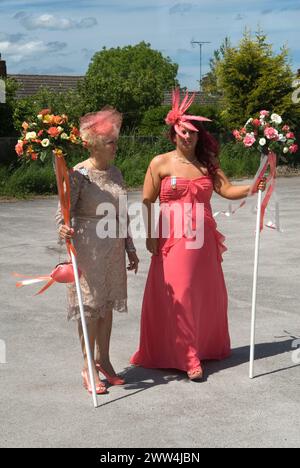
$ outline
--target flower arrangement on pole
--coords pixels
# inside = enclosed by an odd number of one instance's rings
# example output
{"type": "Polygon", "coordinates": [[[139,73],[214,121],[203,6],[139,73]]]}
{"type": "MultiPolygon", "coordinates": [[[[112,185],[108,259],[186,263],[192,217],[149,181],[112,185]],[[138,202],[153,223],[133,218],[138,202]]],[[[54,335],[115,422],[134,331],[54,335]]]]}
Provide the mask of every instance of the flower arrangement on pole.
{"type": "MultiPolygon", "coordinates": [[[[76,126],[69,122],[68,116],[64,114],[60,115],[53,114],[50,109],[44,109],[36,116],[36,120],[31,122],[23,122],[22,127],[21,136],[15,148],[17,154],[19,158],[27,163],[40,160],[42,163],[48,158],[53,158],[61,209],[65,225],[71,226],[70,212],[71,204],[69,171],[67,167],[65,158],[75,145],[85,147],[87,146],[86,142],[80,137],[80,131],[76,126]]],[[[81,272],[77,264],[76,252],[71,240],[67,238],[66,243],[67,250],[70,261],[57,265],[50,275],[30,277],[17,282],[16,286],[20,287],[41,282],[46,281],[46,285],[36,294],[41,294],[49,288],[53,283],[75,283],[77,293],[84,336],[85,345],[87,352],[89,375],[92,391],[94,406],[98,407],[97,397],[92,365],[92,354],[90,346],[87,326],[84,311],[80,282],[81,272]]],[[[15,277],[25,277],[15,273],[15,277]]]]}
{"type": "Polygon", "coordinates": [[[295,133],[291,130],[290,126],[284,123],[282,117],[276,113],[272,113],[266,110],[262,110],[258,115],[248,120],[243,128],[234,130],[233,134],[237,142],[243,143],[246,148],[254,148],[263,153],[273,152],[279,156],[296,153],[299,148],[296,139],[295,133]]]}
{"type": "MultiPolygon", "coordinates": [[[[257,182],[262,179],[269,169],[269,173],[267,177],[268,188],[264,198],[262,201],[262,191],[258,190],[255,250],[253,282],[252,295],[252,310],[250,348],[250,363],[249,376],[252,380],[254,376],[255,344],[256,318],[257,286],[259,257],[260,235],[264,225],[264,217],[266,209],[275,190],[277,158],[286,160],[287,155],[297,153],[299,148],[296,140],[295,133],[290,126],[285,123],[280,115],[263,109],[259,114],[248,120],[243,128],[234,130],[233,134],[237,142],[241,142],[246,148],[253,148],[258,150],[261,154],[261,163],[253,182],[252,188],[256,187],[257,182]]],[[[276,202],[276,219],[275,224],[271,223],[270,227],[279,230],[279,204],[276,202]]],[[[253,194],[253,190],[249,191],[253,194]]]]}

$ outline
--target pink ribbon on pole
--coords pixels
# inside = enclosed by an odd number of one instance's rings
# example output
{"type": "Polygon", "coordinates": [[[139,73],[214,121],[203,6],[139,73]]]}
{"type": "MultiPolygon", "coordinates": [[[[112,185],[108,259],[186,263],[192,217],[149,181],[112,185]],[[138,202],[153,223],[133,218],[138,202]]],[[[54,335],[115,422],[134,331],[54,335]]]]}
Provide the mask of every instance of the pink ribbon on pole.
{"type": "Polygon", "coordinates": [[[278,225],[276,223],[264,224],[265,217],[266,211],[273,194],[275,193],[276,185],[276,166],[277,158],[275,153],[270,151],[267,155],[263,155],[260,166],[255,176],[248,195],[246,199],[244,199],[236,209],[232,208],[231,202],[227,211],[217,212],[213,214],[215,218],[220,215],[224,215],[228,217],[234,215],[238,210],[246,205],[251,197],[255,194],[255,190],[267,172],[268,168],[270,168],[270,171],[266,181],[268,185],[268,187],[262,203],[261,210],[261,218],[260,231],[262,231],[265,226],[274,229],[280,230],[278,225]]]}

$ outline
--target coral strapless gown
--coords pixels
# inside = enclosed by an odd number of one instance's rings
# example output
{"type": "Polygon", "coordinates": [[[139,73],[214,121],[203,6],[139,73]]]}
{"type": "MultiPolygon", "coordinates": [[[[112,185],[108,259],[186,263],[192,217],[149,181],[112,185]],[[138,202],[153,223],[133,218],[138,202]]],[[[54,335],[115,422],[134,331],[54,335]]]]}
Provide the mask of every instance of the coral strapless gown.
{"type": "Polygon", "coordinates": [[[224,244],[225,237],[217,231],[216,223],[213,217],[210,201],[213,193],[213,182],[211,176],[203,176],[195,179],[165,177],[162,181],[160,196],[160,217],[159,256],[153,256],[145,289],[142,310],[140,345],[138,350],[129,361],[133,364],[147,368],[166,368],[191,371],[197,368],[202,360],[222,360],[230,355],[230,340],[228,328],[228,297],[221,263],[223,254],[227,249],[224,244]],[[187,248],[187,242],[191,242],[190,234],[179,236],[176,230],[176,223],[181,223],[185,216],[181,220],[171,215],[170,236],[163,237],[162,222],[166,209],[176,203],[181,205],[189,203],[193,229],[198,229],[195,224],[198,202],[204,206],[204,222],[202,226],[204,233],[204,242],[202,248],[187,248]]]}

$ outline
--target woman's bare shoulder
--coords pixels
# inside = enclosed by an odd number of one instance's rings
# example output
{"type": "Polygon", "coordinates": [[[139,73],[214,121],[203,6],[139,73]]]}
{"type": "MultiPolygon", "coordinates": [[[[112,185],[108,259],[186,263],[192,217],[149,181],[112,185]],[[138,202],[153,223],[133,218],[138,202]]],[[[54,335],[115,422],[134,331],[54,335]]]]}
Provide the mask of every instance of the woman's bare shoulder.
{"type": "Polygon", "coordinates": [[[157,168],[155,169],[160,169],[168,164],[173,154],[173,152],[169,152],[167,153],[159,154],[153,158],[150,164],[151,166],[157,168]]]}

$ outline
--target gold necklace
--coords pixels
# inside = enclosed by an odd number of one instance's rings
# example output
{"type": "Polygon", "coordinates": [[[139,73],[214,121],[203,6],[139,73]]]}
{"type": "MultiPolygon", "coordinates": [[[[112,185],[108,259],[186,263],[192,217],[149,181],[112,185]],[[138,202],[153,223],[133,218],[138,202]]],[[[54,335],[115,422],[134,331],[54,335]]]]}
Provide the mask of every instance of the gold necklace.
{"type": "Polygon", "coordinates": [[[195,158],[191,161],[186,160],[177,156],[174,157],[174,158],[181,162],[185,164],[191,165],[195,163],[196,162],[198,162],[198,160],[199,159],[195,158]]]}
{"type": "Polygon", "coordinates": [[[104,171],[108,170],[109,166],[107,169],[99,169],[94,163],[90,157],[89,160],[92,165],[96,170],[100,171],[104,171]]]}

